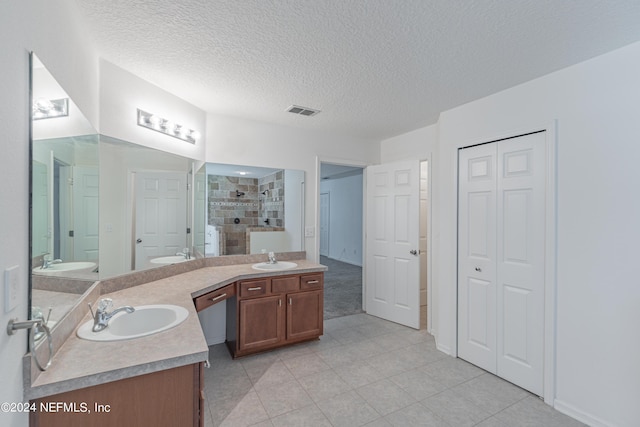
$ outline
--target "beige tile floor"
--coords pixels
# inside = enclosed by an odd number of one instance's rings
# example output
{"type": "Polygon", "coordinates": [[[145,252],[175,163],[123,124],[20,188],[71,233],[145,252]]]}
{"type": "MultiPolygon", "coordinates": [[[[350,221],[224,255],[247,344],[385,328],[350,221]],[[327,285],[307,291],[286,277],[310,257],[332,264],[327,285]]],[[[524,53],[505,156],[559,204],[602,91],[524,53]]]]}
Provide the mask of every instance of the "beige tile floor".
{"type": "Polygon", "coordinates": [[[454,426],[510,427],[517,426],[579,426],[584,425],[552,409],[535,396],[462,360],[452,358],[436,350],[433,337],[424,331],[418,331],[363,314],[325,320],[325,334],[320,340],[236,360],[231,359],[224,344],[210,346],[211,369],[205,369],[205,426],[296,426],[454,426]]]}

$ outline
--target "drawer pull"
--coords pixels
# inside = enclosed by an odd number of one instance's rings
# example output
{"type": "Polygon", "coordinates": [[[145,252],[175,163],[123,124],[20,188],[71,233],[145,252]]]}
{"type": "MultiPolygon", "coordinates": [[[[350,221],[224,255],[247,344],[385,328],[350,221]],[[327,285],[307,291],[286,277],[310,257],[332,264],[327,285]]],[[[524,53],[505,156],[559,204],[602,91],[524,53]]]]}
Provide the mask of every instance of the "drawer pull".
{"type": "Polygon", "coordinates": [[[225,297],[228,295],[225,293],[224,293],[220,295],[210,299],[211,301],[215,301],[225,297]]]}
{"type": "Polygon", "coordinates": [[[253,291],[260,290],[263,288],[259,287],[253,287],[246,289],[249,291],[253,291]]]}
{"type": "Polygon", "coordinates": [[[319,282],[319,280],[310,280],[312,281],[308,281],[305,283],[310,284],[318,284],[319,282]]]}

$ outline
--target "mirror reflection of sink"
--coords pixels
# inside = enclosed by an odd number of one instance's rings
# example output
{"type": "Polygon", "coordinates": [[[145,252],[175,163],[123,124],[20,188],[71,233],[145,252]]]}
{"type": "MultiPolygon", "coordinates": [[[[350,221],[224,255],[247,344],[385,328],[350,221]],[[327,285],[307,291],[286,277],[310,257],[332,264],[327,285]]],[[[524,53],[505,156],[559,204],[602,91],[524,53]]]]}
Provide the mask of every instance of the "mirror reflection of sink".
{"type": "Polygon", "coordinates": [[[126,340],[150,335],[164,331],[174,327],[183,322],[188,316],[188,310],[181,306],[161,304],[162,305],[147,305],[135,307],[135,311],[131,313],[122,312],[117,314],[110,320],[107,328],[99,332],[92,332],[93,322],[93,318],[81,325],[77,332],[78,337],[86,340],[97,341],[111,341],[126,340]]]}
{"type": "Polygon", "coordinates": [[[273,264],[266,262],[254,264],[253,263],[252,268],[258,270],[264,270],[271,271],[284,270],[293,268],[297,267],[297,264],[293,262],[283,261],[279,261],[273,264]]]}
{"type": "Polygon", "coordinates": [[[43,275],[51,274],[53,275],[68,272],[80,273],[81,272],[92,272],[96,267],[96,262],[63,262],[59,263],[50,264],[48,268],[44,269],[40,267],[35,267],[33,270],[34,273],[39,274],[45,274],[43,275]]]}
{"type": "Polygon", "coordinates": [[[154,258],[149,261],[153,264],[172,264],[179,263],[187,261],[183,255],[177,255],[173,256],[167,256],[155,258],[154,258]]]}

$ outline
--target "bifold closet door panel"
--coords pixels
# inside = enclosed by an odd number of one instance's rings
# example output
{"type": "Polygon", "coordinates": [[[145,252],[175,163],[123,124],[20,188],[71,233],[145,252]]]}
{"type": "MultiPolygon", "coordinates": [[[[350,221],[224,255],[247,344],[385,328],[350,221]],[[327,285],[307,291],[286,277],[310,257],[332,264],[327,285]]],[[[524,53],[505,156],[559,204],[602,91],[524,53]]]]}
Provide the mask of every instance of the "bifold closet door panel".
{"type": "Polygon", "coordinates": [[[496,147],[491,143],[461,150],[459,156],[459,213],[458,256],[458,352],[459,356],[492,373],[496,373],[496,312],[496,210],[496,147]]]}

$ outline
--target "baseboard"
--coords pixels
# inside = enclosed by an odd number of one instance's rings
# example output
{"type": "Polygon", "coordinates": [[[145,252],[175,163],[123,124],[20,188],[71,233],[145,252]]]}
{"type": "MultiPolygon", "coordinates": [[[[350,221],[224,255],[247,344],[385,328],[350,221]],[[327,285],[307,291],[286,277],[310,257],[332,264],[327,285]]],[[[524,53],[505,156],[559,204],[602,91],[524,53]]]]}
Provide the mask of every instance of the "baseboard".
{"type": "Polygon", "coordinates": [[[442,344],[438,342],[438,340],[436,336],[434,336],[436,345],[436,349],[450,356],[452,355],[451,348],[448,346],[442,345],[442,344]]]}
{"type": "Polygon", "coordinates": [[[615,425],[607,422],[583,411],[569,404],[562,402],[561,400],[555,399],[554,402],[554,408],[560,412],[575,419],[592,427],[614,427],[615,425]]]}

